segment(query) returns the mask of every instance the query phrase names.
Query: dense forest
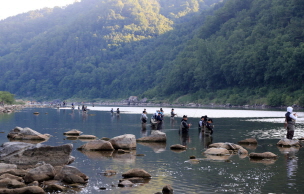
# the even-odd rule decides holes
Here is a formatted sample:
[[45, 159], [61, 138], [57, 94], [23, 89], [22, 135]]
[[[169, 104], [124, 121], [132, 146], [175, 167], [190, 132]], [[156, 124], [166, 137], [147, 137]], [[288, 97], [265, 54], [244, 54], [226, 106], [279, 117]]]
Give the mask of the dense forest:
[[304, 19], [304, 1], [297, 0], [136, 0], [84, 0], [65, 7], [46, 8], [22, 14], [0, 21], [0, 90], [10, 92], [21, 98], [31, 97], [42, 100], [59, 98], [64, 99], [76, 98], [93, 100], [126, 98], [131, 95], [156, 101], [209, 103], [241, 105], [266, 103], [272, 106], [298, 104], [304, 106], [304, 89], [302, 85], [304, 77], [304, 68], [301, 68], [304, 55]]

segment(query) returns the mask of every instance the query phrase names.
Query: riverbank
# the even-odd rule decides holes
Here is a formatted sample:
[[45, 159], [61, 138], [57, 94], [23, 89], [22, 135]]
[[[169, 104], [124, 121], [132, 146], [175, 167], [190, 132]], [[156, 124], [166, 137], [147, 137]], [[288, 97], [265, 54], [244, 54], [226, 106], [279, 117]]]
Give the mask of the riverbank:
[[22, 105], [3, 105], [5, 106], [0, 106], [0, 113], [9, 113], [13, 112], [17, 110], [20, 110], [25, 107]]

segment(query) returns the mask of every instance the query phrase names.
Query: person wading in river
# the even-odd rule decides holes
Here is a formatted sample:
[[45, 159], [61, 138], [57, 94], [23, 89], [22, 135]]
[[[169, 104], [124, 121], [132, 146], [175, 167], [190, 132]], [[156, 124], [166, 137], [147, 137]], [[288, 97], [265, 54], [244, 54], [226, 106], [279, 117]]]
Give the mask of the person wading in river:
[[183, 133], [188, 133], [190, 128], [192, 124], [188, 124], [188, 119], [187, 115], [184, 115], [182, 121], [181, 119], [180, 132]]
[[214, 126], [212, 125], [213, 123], [213, 121], [210, 117], [209, 119], [208, 117], [207, 122], [205, 126], [205, 133], [204, 131], [205, 136], [211, 136], [213, 134], [213, 130]]
[[142, 113], [140, 118], [142, 122], [142, 124], [146, 124], [146, 123], [148, 119], [147, 114], [146, 116], [146, 111], [142, 111], [144, 112]]
[[200, 122], [199, 120], [198, 127], [199, 131], [204, 132], [206, 127], [207, 121], [207, 115], [203, 116], [202, 115]]
[[287, 113], [285, 115], [285, 125], [287, 125], [287, 133], [286, 138], [288, 139], [292, 139], [294, 135], [295, 126], [295, 122], [297, 118], [297, 114], [295, 112], [293, 115], [292, 111], [293, 113], [293, 108], [291, 107], [287, 107]]

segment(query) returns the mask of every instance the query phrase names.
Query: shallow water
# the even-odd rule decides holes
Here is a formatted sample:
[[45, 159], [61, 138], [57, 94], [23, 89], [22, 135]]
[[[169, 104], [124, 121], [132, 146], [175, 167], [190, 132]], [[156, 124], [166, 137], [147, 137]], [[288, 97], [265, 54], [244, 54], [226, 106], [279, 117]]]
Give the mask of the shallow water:
[[[70, 193], [145, 193], [149, 194], [161, 191], [164, 185], [171, 184], [174, 189], [174, 193], [301, 193], [304, 189], [303, 163], [304, 159], [303, 149], [280, 149], [276, 145], [279, 139], [286, 135], [283, 126], [285, 110], [246, 110], [182, 108], [175, 108], [175, 112], [180, 116], [187, 114], [193, 126], [189, 133], [189, 137], [179, 137], [178, 130], [180, 120], [178, 116], [173, 123], [167, 115], [161, 130], [167, 134], [167, 144], [151, 143], [138, 143], [136, 150], [126, 154], [119, 154], [115, 152], [82, 152], [75, 150], [86, 142], [78, 140], [67, 140], [63, 133], [72, 129], [77, 129], [86, 134], [94, 135], [100, 138], [105, 137], [111, 138], [123, 134], [134, 134], [137, 138], [151, 134], [151, 129], [148, 124], [145, 130], [140, 123], [139, 117], [143, 107], [121, 107], [120, 117], [109, 113], [110, 107], [89, 107], [90, 111], [84, 116], [81, 111], [68, 109], [25, 109], [16, 113], [0, 115], [0, 141], [3, 143], [7, 141], [6, 134], [16, 126], [31, 128], [41, 133], [50, 133], [53, 137], [43, 144], [50, 145], [59, 145], [70, 143], [74, 145], [72, 155], [77, 159], [70, 165], [76, 167], [90, 177], [88, 185], [84, 188]], [[248, 157], [240, 158], [237, 154], [230, 157], [206, 157], [202, 153], [210, 143], [223, 142], [237, 143], [238, 141], [250, 137], [258, 138], [258, 146], [245, 147], [249, 152], [262, 152], [269, 151], [279, 155], [278, 161], [250, 161]], [[153, 176], [148, 183], [129, 188], [117, 188], [118, 180], [122, 178], [121, 174], [132, 168], [143, 168]], [[212, 139], [201, 136], [196, 126], [200, 116], [206, 114], [214, 119], [215, 129]], [[181, 152], [171, 151], [169, 147], [174, 144], [187, 144], [188, 150]], [[299, 119], [296, 130], [295, 137], [303, 137], [303, 120]], [[101, 174], [104, 170], [113, 170], [118, 171], [116, 175], [108, 177]], [[187, 160], [193, 155], [201, 160], [197, 163], [192, 163]], [[157, 108], [147, 108], [149, 118]], [[170, 113], [171, 108], [164, 108], [166, 114]], [[146, 156], [135, 156], [135, 154], [143, 154]], [[301, 118], [304, 112], [298, 112]], [[39, 112], [39, 115], [34, 115], [33, 112]], [[99, 190], [103, 186], [107, 190]]]

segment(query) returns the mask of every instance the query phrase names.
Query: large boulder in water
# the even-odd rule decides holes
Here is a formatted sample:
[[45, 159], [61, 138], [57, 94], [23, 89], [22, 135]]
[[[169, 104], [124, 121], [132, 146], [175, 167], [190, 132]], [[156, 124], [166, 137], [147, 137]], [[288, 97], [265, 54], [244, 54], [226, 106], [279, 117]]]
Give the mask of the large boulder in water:
[[72, 151], [73, 145], [71, 144], [67, 144], [59, 146], [51, 146], [39, 144], [34, 144], [19, 142], [6, 142], [0, 146], [0, 160], [5, 163], [15, 164], [22, 168], [29, 168], [36, 165], [38, 163], [44, 162], [50, 164], [54, 166], [60, 166], [64, 165], [69, 164], [74, 161], [75, 158], [70, 155]]
[[164, 194], [173, 194], [174, 192], [172, 191], [174, 191], [171, 185], [167, 185], [163, 187], [162, 192]]
[[13, 189], [1, 188], [0, 189], [0, 194], [28, 194], [26, 193], [35, 194], [45, 194], [45, 192], [41, 187], [35, 186], [30, 186], [26, 187]]
[[258, 143], [256, 139], [254, 138], [249, 138], [242, 140], [237, 143], [239, 144], [257, 144]]
[[153, 130], [150, 136], [148, 136], [137, 139], [138, 142], [166, 142], [167, 138], [166, 140], [166, 133], [156, 130]]
[[56, 172], [56, 176], [54, 178], [55, 180], [59, 180], [69, 184], [79, 183], [82, 184], [88, 183], [87, 182], [89, 178], [88, 176], [87, 176], [78, 169], [76, 167], [70, 166], [64, 166], [62, 167], [55, 167]]
[[80, 150], [114, 150], [113, 146], [112, 145], [109, 141], [99, 140], [93, 140], [95, 141], [91, 141], [83, 145], [78, 148]]
[[48, 134], [42, 134], [36, 131], [29, 128], [27, 128], [15, 127], [15, 128], [11, 130], [7, 136], [9, 139], [16, 140], [39, 140], [43, 141], [49, 139], [50, 135]]
[[239, 145], [232, 143], [227, 142], [223, 143], [214, 143], [209, 145], [209, 148], [221, 148], [226, 149], [232, 152], [233, 153], [237, 153], [241, 155], [246, 155], [247, 157], [248, 151], [246, 149]]
[[149, 173], [142, 169], [136, 168], [134, 169], [132, 169], [122, 174], [122, 175], [124, 178], [137, 177], [147, 178], [151, 178], [151, 175]]
[[266, 152], [262, 153], [250, 153], [249, 156], [251, 159], [277, 159], [277, 155], [276, 155], [271, 152]]
[[81, 132], [81, 131], [74, 129], [73, 129], [69, 131], [64, 133], [64, 135], [73, 136], [78, 136], [84, 132]]
[[301, 147], [301, 145], [299, 141], [300, 140], [293, 140], [285, 138], [281, 139], [277, 144], [277, 146], [288, 147]]
[[30, 183], [34, 181], [36, 181], [40, 182], [50, 180], [54, 178], [55, 176], [55, 170], [53, 166], [49, 164], [45, 164], [32, 169], [25, 175], [24, 180], [26, 183]]
[[188, 148], [186, 146], [179, 144], [173, 144], [175, 145], [171, 145], [170, 148], [170, 149], [175, 150], [185, 150]]
[[108, 141], [113, 145], [114, 149], [136, 149], [136, 140], [135, 135], [131, 134], [127, 134], [119, 136], [113, 138]]
[[204, 152], [202, 153], [209, 155], [215, 155], [219, 156], [226, 155], [231, 155], [231, 153], [225, 148], [210, 148], [208, 149]]

